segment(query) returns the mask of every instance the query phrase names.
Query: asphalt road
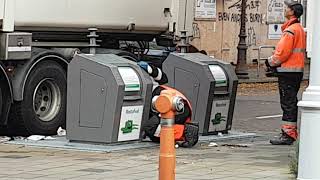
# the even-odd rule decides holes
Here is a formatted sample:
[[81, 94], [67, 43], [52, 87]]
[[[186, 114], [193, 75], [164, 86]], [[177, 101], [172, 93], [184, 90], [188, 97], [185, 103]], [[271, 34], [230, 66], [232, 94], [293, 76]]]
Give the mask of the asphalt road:
[[[237, 96], [235, 109], [233, 123], [233, 129], [239, 131], [247, 132], [268, 133], [272, 132], [276, 133], [280, 133], [280, 125], [282, 112], [280, 104], [280, 98], [278, 94], [277, 85], [275, 84], [271, 85], [268, 83], [263, 85], [259, 84], [255, 85], [250, 85], [250, 87], [245, 86], [244, 88], [240, 86], [238, 93], [239, 95]], [[301, 99], [301, 95], [306, 86], [307, 85], [303, 84], [297, 99]]]
[[236, 102], [233, 123], [233, 129], [235, 130], [247, 132], [278, 132], [279, 130], [281, 118], [279, 115], [281, 115], [281, 109], [279, 101], [279, 95], [270, 95], [268, 96], [238, 96]]

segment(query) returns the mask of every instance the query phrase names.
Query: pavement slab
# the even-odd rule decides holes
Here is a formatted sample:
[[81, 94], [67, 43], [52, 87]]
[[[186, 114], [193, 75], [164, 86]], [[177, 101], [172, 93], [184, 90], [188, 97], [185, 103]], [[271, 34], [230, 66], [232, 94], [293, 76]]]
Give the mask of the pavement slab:
[[[125, 151], [117, 151], [109, 153], [101, 152], [82, 152], [70, 150], [63, 150], [55, 151], [55, 149], [23, 146], [8, 144], [0, 144], [0, 179], [32, 179], [36, 180], [47, 179], [82, 179], [86, 180], [95, 179], [109, 179], [122, 180], [149, 179], [147, 180], [157, 179], [158, 171], [158, 147], [154, 147], [139, 149], [132, 149]], [[271, 179], [275, 180], [282, 179], [291, 179], [294, 177], [289, 172], [288, 166], [293, 146], [272, 146], [267, 142], [268, 137], [261, 136], [253, 139], [230, 140], [217, 143], [219, 147], [209, 147], [209, 142], [202, 142], [193, 148], [179, 148], [176, 150], [177, 156], [176, 179], [187, 180], [203, 180], [222, 179], [227, 180], [240, 179]], [[246, 144], [250, 145], [246, 147], [228, 146], [221, 146], [224, 144]]]

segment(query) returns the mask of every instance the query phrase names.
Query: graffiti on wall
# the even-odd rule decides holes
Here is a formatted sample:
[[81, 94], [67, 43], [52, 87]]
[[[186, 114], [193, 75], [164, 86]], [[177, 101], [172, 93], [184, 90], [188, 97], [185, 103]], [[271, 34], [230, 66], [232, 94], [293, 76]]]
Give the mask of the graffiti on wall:
[[[248, 0], [247, 1], [246, 9], [259, 11], [259, 9], [261, 5], [261, 1], [259, 0], [253, 0], [249, 1], [249, 2], [248, 4]], [[238, 10], [240, 12], [242, 7], [242, 3], [241, 5], [242, 0], [237, 0], [236, 2], [228, 7], [228, 9], [232, 9], [234, 8]]]
[[[245, 0], [247, 1], [246, 6], [246, 12], [245, 20], [248, 24], [246, 25], [248, 26], [246, 30], [247, 36], [247, 45], [250, 46], [256, 46], [257, 44], [257, 33], [256, 28], [260, 26], [258, 25], [264, 23], [264, 14], [261, 13], [262, 7], [261, 8], [262, 2], [262, 0]], [[221, 22], [225, 22], [236, 23], [240, 24], [241, 20], [241, 16], [242, 0], [232, 0], [231, 3], [227, 3], [226, 8], [224, 12], [218, 12], [217, 20]]]
[[251, 26], [251, 27], [248, 28], [247, 33], [248, 34], [247, 37], [247, 45], [250, 46], [256, 46], [257, 44], [257, 40], [255, 28]]
[[193, 23], [193, 39], [198, 38], [200, 38], [200, 29], [198, 25], [198, 23]]
[[[241, 5], [241, 1], [243, 0], [236, 0], [236, 2], [228, 6], [227, 9], [231, 12], [218, 12], [218, 21], [224, 21], [240, 23], [241, 11], [242, 6]], [[246, 22], [257, 23], [263, 23], [263, 14], [259, 13], [260, 12], [261, 2], [260, 0], [250, 0], [252, 1], [247, 1], [247, 7], [246, 5], [247, 12], [250, 11], [250, 13], [247, 13], [245, 19], [246, 17]]]
[[[231, 22], [240, 23], [241, 18], [241, 14], [239, 13], [233, 13], [219, 12], [218, 15], [218, 21], [224, 21]], [[247, 21], [245, 22], [258, 23], [263, 23], [263, 14], [255, 13], [249, 13], [251, 14], [246, 14], [245, 20]]]

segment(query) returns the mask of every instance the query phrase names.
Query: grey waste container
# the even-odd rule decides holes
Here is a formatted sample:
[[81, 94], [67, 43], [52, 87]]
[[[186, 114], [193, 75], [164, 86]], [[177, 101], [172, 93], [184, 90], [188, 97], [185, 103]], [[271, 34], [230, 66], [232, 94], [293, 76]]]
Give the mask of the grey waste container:
[[152, 81], [149, 76], [143, 71], [133, 62], [115, 55], [109, 54], [104, 54], [90, 55], [78, 54], [70, 63], [68, 69], [68, 79], [67, 120], [67, 138], [71, 141], [83, 141], [105, 143], [113, 143], [127, 141], [138, 140], [140, 136], [141, 125], [143, 120], [148, 119], [151, 101]]
[[227, 63], [199, 53], [185, 53], [187, 54], [171, 53], [163, 64], [163, 71], [168, 75], [168, 85], [175, 88], [183, 93], [191, 102], [193, 114], [192, 120], [199, 123], [199, 133], [203, 135], [216, 134], [220, 132], [226, 133], [231, 129], [238, 81], [237, 77], [231, 65]]

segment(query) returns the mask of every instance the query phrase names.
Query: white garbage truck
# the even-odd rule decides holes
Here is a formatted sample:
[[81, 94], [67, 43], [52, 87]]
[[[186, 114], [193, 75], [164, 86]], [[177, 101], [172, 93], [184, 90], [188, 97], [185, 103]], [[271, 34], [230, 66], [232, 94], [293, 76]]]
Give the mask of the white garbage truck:
[[192, 32], [192, 25], [195, 0], [0, 0], [0, 125], [8, 130], [11, 134], [20, 135], [41, 134], [46, 135], [55, 134], [58, 128], [65, 125], [66, 117], [67, 67], [76, 53], [102, 53], [115, 54], [136, 61], [137, 55], [146, 53], [150, 42], [155, 40], [160, 46], [173, 47], [178, 40], [184, 38], [186, 30], [186, 36], [190, 36]]

